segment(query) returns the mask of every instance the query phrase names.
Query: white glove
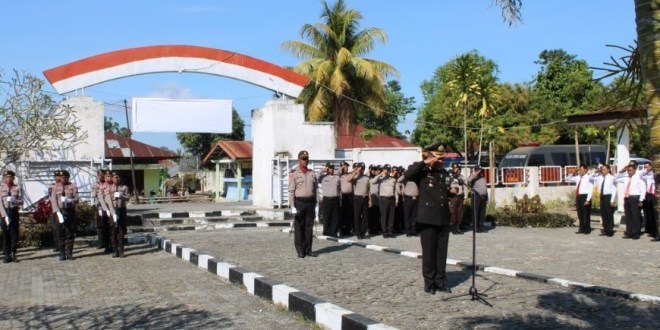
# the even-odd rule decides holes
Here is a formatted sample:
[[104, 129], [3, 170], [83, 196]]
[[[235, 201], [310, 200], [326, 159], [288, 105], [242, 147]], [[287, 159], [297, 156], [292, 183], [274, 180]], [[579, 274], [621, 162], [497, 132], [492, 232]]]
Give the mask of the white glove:
[[101, 216], [103, 216], [103, 211], [104, 210], [100, 209], [98, 211], [99, 216], [103, 217]]
[[57, 214], [58, 220], [61, 225], [64, 221], [64, 218], [62, 213], [58, 211]]
[[297, 213], [297, 209], [295, 207], [291, 207], [291, 213], [294, 215], [298, 214]]
[[319, 219], [318, 215], [319, 217], [319, 208], [317, 205], [315, 208], [315, 220], [318, 220]]
[[6, 200], [8, 203], [12, 203], [14, 201], [13, 196], [8, 196], [7, 195]]
[[114, 194], [114, 198], [121, 198], [122, 196], [121, 192], [115, 192]]
[[3, 218], [7, 226], [8, 224], [9, 226], [9, 218], [7, 217], [5, 217]]
[[113, 219], [116, 224], [118, 220], [118, 216], [115, 214], [113, 214]]
[[69, 199], [65, 196], [61, 196], [61, 202], [64, 203], [68, 203], [69, 201]]

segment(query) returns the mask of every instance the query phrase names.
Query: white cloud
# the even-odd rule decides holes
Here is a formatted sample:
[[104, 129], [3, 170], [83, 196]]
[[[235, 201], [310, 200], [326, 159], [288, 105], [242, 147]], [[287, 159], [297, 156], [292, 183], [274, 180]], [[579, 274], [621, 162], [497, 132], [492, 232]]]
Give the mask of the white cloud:
[[172, 81], [165, 81], [163, 82], [155, 83], [149, 86], [153, 91], [148, 93], [147, 97], [161, 98], [178, 99], [192, 99], [196, 98], [188, 87], [180, 85], [176, 82]]

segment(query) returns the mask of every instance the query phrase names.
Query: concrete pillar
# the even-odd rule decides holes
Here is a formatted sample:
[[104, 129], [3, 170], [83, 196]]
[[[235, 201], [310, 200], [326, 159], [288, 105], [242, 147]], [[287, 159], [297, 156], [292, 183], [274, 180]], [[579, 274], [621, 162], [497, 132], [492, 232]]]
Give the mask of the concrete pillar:
[[[616, 160], [617, 172], [624, 168], [628, 164], [630, 157], [629, 147], [630, 139], [630, 133], [628, 127], [622, 127], [617, 132], [617, 143], [615, 159]], [[617, 210], [614, 215], [614, 219], [615, 225], [621, 224], [621, 218], [624, 214], [624, 190], [625, 188], [623, 184], [617, 184]]]

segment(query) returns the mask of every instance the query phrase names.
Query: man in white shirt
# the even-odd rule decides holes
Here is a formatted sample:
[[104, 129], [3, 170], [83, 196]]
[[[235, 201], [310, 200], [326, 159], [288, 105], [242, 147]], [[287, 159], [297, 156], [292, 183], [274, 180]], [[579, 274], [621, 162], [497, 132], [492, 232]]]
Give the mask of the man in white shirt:
[[639, 176], [646, 182], [646, 196], [643, 208], [644, 214], [645, 226], [644, 224], [646, 234], [653, 237], [657, 240], [660, 240], [659, 230], [657, 222], [658, 220], [658, 214], [656, 208], [656, 200], [655, 173], [651, 163], [644, 164], [644, 169], [639, 172]]
[[636, 173], [636, 166], [632, 165], [628, 165], [626, 168], [626, 173], [619, 173], [615, 178], [615, 183], [623, 183], [624, 187], [624, 208], [626, 220], [626, 229], [623, 238], [626, 239], [640, 239], [641, 223], [641, 209], [646, 196], [646, 184]]
[[590, 234], [591, 230], [590, 222], [591, 212], [591, 201], [593, 185], [588, 174], [588, 166], [582, 163], [577, 170], [577, 174], [568, 178], [569, 181], [576, 183], [576, 208], [579, 221], [579, 229], [575, 234]]
[[616, 202], [616, 187], [614, 184], [614, 178], [610, 172], [610, 165], [602, 165], [599, 169], [601, 174], [594, 174], [591, 178], [591, 180], [598, 189], [600, 196], [600, 208], [602, 224], [603, 228], [601, 232], [600, 236], [605, 236], [612, 237], [614, 234], [614, 217], [613, 219], [615, 200]]

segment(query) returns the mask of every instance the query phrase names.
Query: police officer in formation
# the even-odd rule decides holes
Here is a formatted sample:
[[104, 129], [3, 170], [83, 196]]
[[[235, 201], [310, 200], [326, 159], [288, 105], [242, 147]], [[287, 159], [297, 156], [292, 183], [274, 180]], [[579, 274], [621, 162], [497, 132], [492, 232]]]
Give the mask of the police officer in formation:
[[591, 234], [591, 228], [590, 220], [591, 214], [591, 201], [593, 186], [591, 178], [588, 174], [588, 166], [582, 163], [578, 168], [577, 175], [575, 175], [568, 177], [568, 181], [576, 183], [576, 209], [579, 222], [579, 230], [575, 234]]
[[405, 178], [405, 175], [401, 175], [397, 180], [400, 186], [403, 203], [404, 229], [406, 237], [417, 236], [416, 222], [418, 201], [419, 191], [416, 182]]
[[395, 208], [398, 201], [396, 191], [396, 178], [390, 175], [392, 169], [391, 165], [387, 164], [382, 167], [381, 171], [372, 181], [378, 188], [379, 203], [380, 211], [380, 222], [384, 238], [395, 237], [394, 231]]
[[18, 263], [17, 254], [17, 247], [19, 235], [19, 207], [23, 204], [22, 197], [22, 193], [20, 188], [15, 182], [15, 173], [9, 169], [3, 176], [3, 183], [0, 187], [0, 196], [2, 199], [0, 202], [0, 223], [3, 234], [3, 247], [4, 257], [3, 262], [8, 263], [13, 261]]
[[95, 212], [94, 217], [97, 230], [97, 235], [99, 244], [98, 249], [105, 249], [106, 254], [111, 250], [110, 239], [110, 227], [108, 214], [109, 214], [108, 208], [105, 202], [104, 194], [106, 183], [106, 176], [110, 172], [105, 170], [99, 170], [97, 173], [97, 181], [92, 186], [91, 191], [92, 205]]
[[58, 217], [58, 229], [59, 237], [58, 237], [60, 260], [73, 260], [72, 254], [74, 241], [75, 219], [75, 206], [79, 201], [79, 195], [77, 186], [73, 183], [69, 181], [70, 177], [69, 171], [61, 170], [59, 174], [61, 178], [60, 184], [56, 185], [51, 193], [50, 198], [53, 213]]
[[307, 167], [309, 160], [309, 153], [305, 150], [301, 150], [298, 155], [298, 160], [299, 166], [290, 174], [288, 186], [289, 188], [289, 200], [291, 204], [291, 211], [294, 216], [294, 221], [293, 225], [294, 231], [294, 243], [297, 254], [300, 259], [306, 256], [317, 257], [318, 255], [312, 251], [312, 242], [315, 211], [317, 200], [317, 181], [316, 176], [312, 170]]
[[380, 234], [381, 230], [380, 219], [381, 221], [380, 210], [379, 185], [377, 181], [382, 169], [380, 165], [371, 165], [369, 172], [369, 209], [368, 230], [370, 235], [375, 235]]
[[605, 236], [612, 237], [614, 234], [614, 207], [616, 203], [616, 196], [617, 190], [614, 182], [614, 178], [610, 171], [610, 165], [602, 165], [599, 169], [600, 173], [592, 175], [591, 180], [597, 188], [600, 195], [600, 211], [602, 224], [603, 228], [601, 232], [601, 236]]
[[451, 175], [443, 168], [444, 144], [437, 143], [424, 149], [422, 155], [423, 160], [411, 164], [404, 174], [405, 179], [416, 182], [419, 190], [417, 221], [422, 250], [422, 273], [424, 281], [424, 292], [434, 295], [437, 291], [446, 292], [451, 292], [446, 282], [446, 264], [449, 235], [451, 229], [449, 203], [451, 195], [456, 194], [456, 189], [450, 187]]
[[339, 176], [340, 180], [341, 197], [340, 202], [340, 209], [339, 230], [341, 236], [349, 236], [353, 230], [354, 218], [353, 202], [354, 196], [353, 184], [348, 179], [351, 173], [349, 171], [349, 164], [345, 161], [340, 162], [340, 172]]
[[353, 170], [347, 178], [347, 181], [351, 182], [353, 186], [353, 190], [354, 198], [353, 196], [354, 219], [353, 234], [359, 239], [365, 239], [366, 235], [369, 217], [369, 198], [370, 200], [369, 192], [369, 178], [365, 173], [365, 165], [363, 162], [353, 163]]
[[340, 189], [340, 180], [339, 176], [334, 174], [334, 165], [328, 161], [325, 166], [325, 170], [319, 173], [317, 177], [321, 190], [322, 198], [320, 210], [323, 220], [323, 235], [328, 236], [337, 236], [339, 219]]
[[[56, 213], [52, 212], [51, 216], [51, 220], [53, 239], [54, 249], [53, 247], [53, 252], [59, 252], [59, 221]], [[52, 193], [57, 186], [61, 184], [61, 173], [59, 169], [54, 172], [54, 181], [52, 185], [48, 187], [48, 192], [49, 200]], [[52, 209], [52, 202], [51, 207]]]
[[113, 252], [112, 257], [115, 258], [119, 257], [124, 258], [124, 238], [127, 226], [126, 221], [127, 216], [126, 203], [130, 198], [129, 188], [121, 182], [121, 178], [117, 172], [112, 174], [112, 181], [106, 184], [105, 195], [104, 193], [105, 202], [110, 211], [110, 218], [109, 222], [110, 226], [110, 236]]
[[645, 233], [649, 236], [654, 237], [654, 241], [660, 240], [659, 229], [657, 224], [658, 222], [658, 215], [656, 207], [656, 198], [655, 173], [651, 163], [646, 163], [639, 174], [646, 184], [646, 196], [644, 200], [643, 210], [644, 214], [644, 224]]
[[464, 234], [460, 227], [463, 221], [464, 215], [464, 211], [465, 189], [466, 185], [465, 178], [461, 172], [460, 164], [454, 163], [452, 166], [450, 174], [452, 179], [450, 186], [456, 189], [457, 193], [451, 198], [450, 203], [452, 234]]

